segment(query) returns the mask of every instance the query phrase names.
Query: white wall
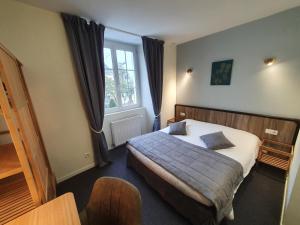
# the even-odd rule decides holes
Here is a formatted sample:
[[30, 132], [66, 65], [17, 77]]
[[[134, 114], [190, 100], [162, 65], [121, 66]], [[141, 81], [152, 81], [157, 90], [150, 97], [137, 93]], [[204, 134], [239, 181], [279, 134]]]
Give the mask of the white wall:
[[6, 46], [23, 64], [25, 78], [33, 103], [50, 162], [56, 176], [60, 180], [64, 177], [71, 175], [93, 166], [93, 157], [88, 158], [84, 158], [84, 153], [89, 153], [93, 155], [89, 129], [87, 119], [82, 105], [72, 62], [65, 30], [59, 14], [26, 5], [15, 1], [7, 0], [1, 0], [0, 5], [0, 42]]
[[[299, 43], [300, 37], [300, 7], [221, 32], [212, 35], [179, 45], [177, 48], [177, 103], [204, 106], [273, 115], [300, 118], [300, 104], [298, 104], [300, 93], [300, 78], [299, 74], [300, 68], [300, 47]], [[234, 59], [231, 83], [231, 86], [210, 86], [211, 68], [212, 62], [225, 59]], [[278, 58], [278, 63], [269, 67], [264, 65], [263, 59], [269, 56], [274, 56]], [[195, 68], [192, 76], [185, 75], [185, 70], [190, 67]]]
[[295, 181], [294, 186], [293, 190], [292, 188], [292, 193], [291, 197], [284, 214], [283, 223], [285, 225], [298, 225], [300, 220], [299, 208], [300, 202], [300, 174], [299, 170], [298, 170]]
[[290, 167], [290, 169], [287, 184], [287, 193], [285, 197], [286, 197], [286, 204], [283, 208], [284, 212], [283, 213], [283, 223], [281, 224], [288, 225], [296, 225], [299, 223], [300, 217], [299, 211], [300, 199], [300, 131], [295, 145], [295, 152], [293, 157], [293, 161]]
[[[300, 166], [300, 133], [299, 131], [298, 136], [294, 149], [294, 154], [292, 164], [291, 163], [288, 179], [287, 193], [286, 206], [288, 206], [290, 202], [292, 194], [292, 191], [294, 187], [296, 180], [297, 174], [299, 170]], [[300, 196], [300, 191], [299, 194]], [[299, 203], [300, 205], [300, 202]]]

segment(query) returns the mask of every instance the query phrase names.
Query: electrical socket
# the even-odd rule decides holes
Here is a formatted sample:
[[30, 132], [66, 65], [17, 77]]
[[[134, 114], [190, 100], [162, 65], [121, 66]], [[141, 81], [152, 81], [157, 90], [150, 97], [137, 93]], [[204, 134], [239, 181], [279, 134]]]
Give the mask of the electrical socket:
[[84, 153], [84, 158], [89, 158], [90, 157], [90, 153]]
[[274, 136], [278, 135], [278, 130], [269, 129], [265, 129], [265, 133], [273, 135], [276, 135]]

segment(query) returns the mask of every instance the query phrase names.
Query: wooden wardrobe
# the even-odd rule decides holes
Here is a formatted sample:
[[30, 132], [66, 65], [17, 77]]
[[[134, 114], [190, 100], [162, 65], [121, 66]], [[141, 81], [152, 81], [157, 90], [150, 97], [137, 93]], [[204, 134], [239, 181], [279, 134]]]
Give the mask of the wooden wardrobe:
[[0, 206], [0, 225], [5, 223], [25, 213], [55, 197], [55, 190], [56, 183], [46, 153], [44, 145], [26, 85], [21, 68], [21, 64], [5, 47], [0, 44], [0, 105], [1, 109], [0, 128]]

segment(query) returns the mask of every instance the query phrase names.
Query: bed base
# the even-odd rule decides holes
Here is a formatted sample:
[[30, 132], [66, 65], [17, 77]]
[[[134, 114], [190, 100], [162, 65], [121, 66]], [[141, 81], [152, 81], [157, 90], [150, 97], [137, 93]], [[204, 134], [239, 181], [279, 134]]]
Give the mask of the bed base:
[[208, 207], [204, 205], [185, 195], [170, 184], [157, 175], [152, 171], [148, 168], [141, 162], [128, 150], [127, 159], [127, 167], [132, 168], [143, 177], [148, 184], [155, 190], [156, 190], [163, 199], [165, 201], [169, 204], [179, 213], [190, 221], [194, 225], [215, 225], [215, 207]]

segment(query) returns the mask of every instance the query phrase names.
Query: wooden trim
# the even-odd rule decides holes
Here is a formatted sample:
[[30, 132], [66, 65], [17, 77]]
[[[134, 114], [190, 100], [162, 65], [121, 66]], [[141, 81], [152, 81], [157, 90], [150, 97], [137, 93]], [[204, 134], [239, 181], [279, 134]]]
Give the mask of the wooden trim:
[[224, 112], [239, 114], [246, 115], [262, 117], [273, 119], [275, 119], [289, 121], [296, 122], [294, 123], [300, 124], [300, 119], [290, 118], [281, 117], [268, 115], [263, 114], [251, 113], [246, 112], [242, 111], [227, 110], [215, 108], [204, 107], [200, 106], [187, 105], [181, 104], [175, 104], [175, 109], [176, 111], [176, 106], [181, 106], [185, 107], [194, 108], [210, 110]]
[[[29, 105], [29, 109], [35, 130], [37, 133], [41, 147], [42, 154], [45, 160], [48, 171], [48, 177], [47, 181], [49, 185], [50, 188], [51, 186], [51, 192], [55, 192], [50, 194], [52, 195], [50, 196], [55, 197], [56, 195], [56, 186], [57, 182], [50, 164], [49, 159], [47, 155], [45, 146], [38, 123], [36, 115], [31, 98], [26, 83], [22, 69], [21, 70], [22, 64], [18, 61], [18, 66], [20, 74], [20, 79], [23, 85], [25, 94], [27, 98], [27, 104]], [[47, 189], [45, 194], [45, 199], [42, 200], [46, 202], [52, 198], [48, 199], [48, 189]]]
[[263, 152], [263, 150], [264, 150], [268, 152], [272, 152], [278, 154], [289, 157], [293, 156], [291, 155], [293, 154], [282, 151], [269, 147], [265, 146], [261, 146]]
[[21, 77], [21, 81], [23, 84], [24, 90], [28, 101], [30, 112], [32, 116], [32, 119], [34, 123], [34, 126], [37, 132], [41, 142], [43, 153], [45, 157], [45, 160], [47, 164], [47, 167], [52, 171], [51, 166], [49, 160], [47, 156], [45, 145], [42, 137], [40, 129], [38, 125], [36, 114], [32, 103], [31, 97], [28, 90], [22, 69], [21, 68], [22, 64], [19, 62], [18, 61], [20, 73], [21, 74], [20, 79]]
[[[294, 144], [296, 141], [299, 129], [300, 120], [298, 119], [286, 118], [259, 114], [227, 110], [212, 108], [198, 106], [194, 106], [179, 104], [175, 104], [175, 117], [176, 121], [188, 118], [208, 122], [219, 124], [230, 127], [247, 131], [253, 133], [263, 139], [265, 138], [275, 140], [273, 141], [285, 142], [288, 144]], [[265, 134], [263, 129], [275, 127], [280, 133], [276, 136]], [[179, 110], [188, 112], [185, 117], [181, 117]]]
[[292, 145], [280, 142], [272, 140], [265, 140], [267, 139], [263, 140], [269, 142], [283, 146], [285, 146], [291, 148], [292, 146]]

